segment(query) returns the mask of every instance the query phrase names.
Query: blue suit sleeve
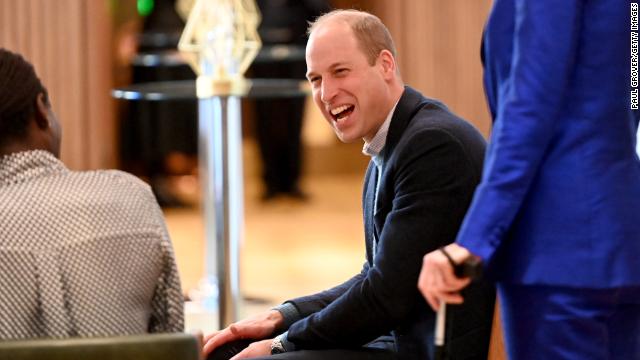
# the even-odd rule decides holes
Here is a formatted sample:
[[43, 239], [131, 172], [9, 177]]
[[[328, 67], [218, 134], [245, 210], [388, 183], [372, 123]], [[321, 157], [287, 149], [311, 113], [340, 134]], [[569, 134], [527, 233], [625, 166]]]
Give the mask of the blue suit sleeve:
[[[457, 242], [482, 258], [487, 263], [491, 261], [493, 255], [522, 204], [534, 178], [544, 160], [545, 153], [554, 133], [554, 128], [558, 124], [563, 103], [568, 96], [567, 90], [576, 56], [581, 22], [582, 0], [568, 0], [561, 3], [553, 0], [516, 0], [514, 19], [491, 19], [497, 21], [514, 21], [513, 48], [509, 76], [498, 87], [493, 111], [496, 116], [489, 149], [486, 157], [482, 181], [477, 190], [458, 237]], [[493, 52], [490, 48], [485, 60], [490, 63]]]

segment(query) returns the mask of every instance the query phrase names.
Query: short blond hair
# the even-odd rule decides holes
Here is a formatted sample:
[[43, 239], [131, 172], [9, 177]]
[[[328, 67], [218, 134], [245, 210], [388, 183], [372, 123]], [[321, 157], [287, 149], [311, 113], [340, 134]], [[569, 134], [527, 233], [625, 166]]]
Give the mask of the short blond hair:
[[325, 14], [319, 17], [314, 21], [310, 23], [307, 32], [309, 36], [318, 28], [329, 21], [337, 20], [345, 22], [349, 25], [355, 36], [361, 50], [367, 58], [369, 64], [374, 65], [381, 51], [386, 50], [390, 51], [394, 58], [396, 57], [396, 51], [394, 42], [389, 31], [379, 18], [367, 12], [351, 9], [338, 9]]

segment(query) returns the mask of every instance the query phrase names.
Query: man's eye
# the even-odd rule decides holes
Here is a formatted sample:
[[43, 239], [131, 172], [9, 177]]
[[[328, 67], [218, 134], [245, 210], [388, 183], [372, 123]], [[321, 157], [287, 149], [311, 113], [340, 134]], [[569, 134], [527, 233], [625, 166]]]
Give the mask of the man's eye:
[[335, 71], [336, 74], [343, 74], [347, 73], [348, 69], [344, 68], [340, 68]]
[[321, 79], [318, 77], [311, 77], [313, 78], [309, 78], [309, 82], [313, 84], [314, 83], [318, 82]]

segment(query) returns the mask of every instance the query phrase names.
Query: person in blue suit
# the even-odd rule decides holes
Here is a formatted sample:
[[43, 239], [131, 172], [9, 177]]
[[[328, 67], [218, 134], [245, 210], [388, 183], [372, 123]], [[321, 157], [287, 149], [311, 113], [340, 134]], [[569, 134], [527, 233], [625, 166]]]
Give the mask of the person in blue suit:
[[638, 135], [638, 142], [636, 148], [638, 154], [640, 157], [640, 128], [639, 126]]
[[640, 359], [640, 161], [635, 152], [638, 112], [631, 110], [630, 81], [630, 3], [622, 1], [546, 0], [496, 0], [484, 34], [483, 50], [485, 90], [495, 124], [485, 159], [483, 176], [455, 243], [425, 255], [418, 286], [431, 306], [437, 310], [441, 301], [460, 304], [463, 300], [458, 291], [469, 283], [469, 279], [456, 279], [450, 263], [459, 263], [471, 256], [478, 256], [497, 281], [508, 351], [510, 359]]

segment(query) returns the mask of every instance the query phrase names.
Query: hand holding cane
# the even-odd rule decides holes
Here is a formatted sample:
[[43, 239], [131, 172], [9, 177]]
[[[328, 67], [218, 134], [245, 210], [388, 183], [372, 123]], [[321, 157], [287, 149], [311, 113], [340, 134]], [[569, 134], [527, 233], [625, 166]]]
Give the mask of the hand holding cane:
[[[453, 268], [455, 276], [459, 278], [464, 278], [468, 277], [474, 280], [481, 276], [482, 268], [481, 260], [475, 256], [471, 256], [466, 259], [460, 264], [456, 264], [443, 247], [438, 250], [446, 257]], [[448, 360], [448, 355], [446, 351], [445, 340], [446, 318], [446, 301], [440, 301], [440, 305], [437, 313], [436, 320], [435, 337], [434, 335], [435, 352], [434, 356], [435, 360]]]

